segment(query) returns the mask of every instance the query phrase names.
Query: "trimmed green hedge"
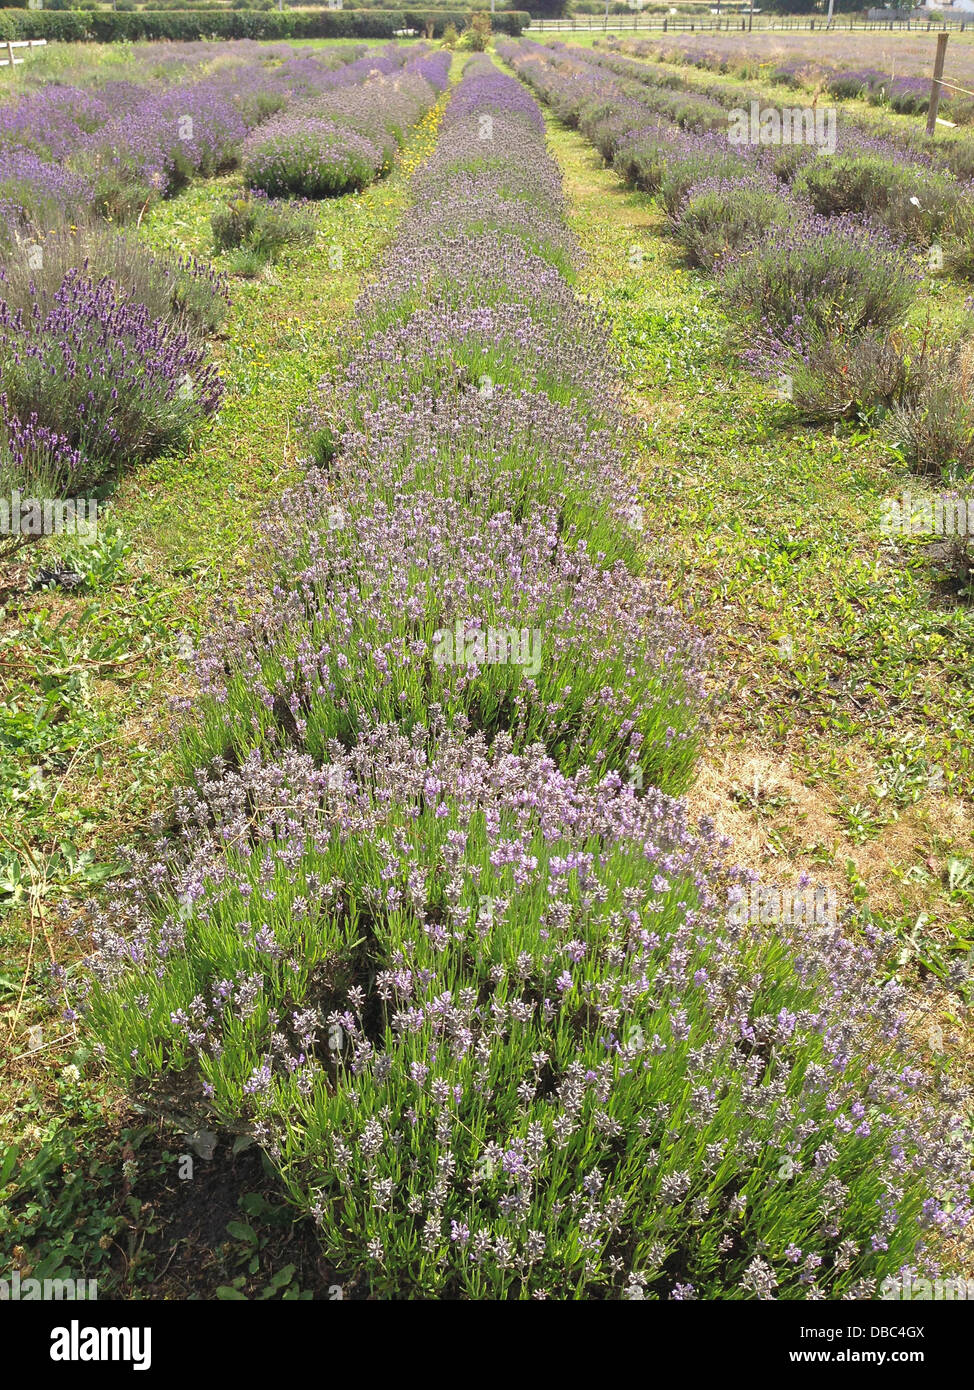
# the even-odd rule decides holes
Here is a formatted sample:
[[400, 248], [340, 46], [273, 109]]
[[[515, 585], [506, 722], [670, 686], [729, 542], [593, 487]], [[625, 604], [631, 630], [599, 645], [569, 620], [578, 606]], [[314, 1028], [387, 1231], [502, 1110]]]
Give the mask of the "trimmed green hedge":
[[[471, 11], [438, 9], [422, 10], [354, 10], [302, 12], [290, 11], [190, 11], [129, 13], [115, 12], [29, 11], [9, 9], [0, 11], [0, 38], [42, 38], [64, 42], [90, 40], [100, 41], [159, 39], [192, 41], [210, 38], [224, 39], [355, 38], [388, 39], [398, 30], [412, 28], [422, 34], [430, 21], [438, 38], [451, 21], [458, 30], [468, 26]], [[493, 31], [516, 35], [531, 22], [529, 13], [520, 11], [503, 11], [490, 15]]]
[[78, 41], [89, 37], [87, 27], [92, 15], [80, 12], [54, 12], [11, 10], [1, 10], [0, 15], [0, 39], [39, 38], [61, 41]]
[[[435, 8], [405, 11], [406, 27], [417, 28], [422, 32], [427, 22], [434, 22], [434, 37], [440, 37], [448, 24], [452, 22], [458, 30], [469, 27], [471, 12], [486, 12], [487, 5], [469, 10], [456, 10]], [[531, 16], [529, 12], [512, 10], [496, 12], [490, 15], [491, 25], [494, 32], [517, 36], [531, 23]]]

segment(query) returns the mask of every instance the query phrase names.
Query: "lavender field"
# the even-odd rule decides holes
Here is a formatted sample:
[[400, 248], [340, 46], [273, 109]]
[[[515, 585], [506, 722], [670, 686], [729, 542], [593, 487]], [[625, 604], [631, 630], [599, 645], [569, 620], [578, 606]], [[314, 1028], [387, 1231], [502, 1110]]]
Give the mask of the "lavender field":
[[857, 90], [820, 99], [644, 41], [577, 46], [491, 38], [486, 21], [457, 40], [381, 45], [161, 44], [41, 61], [0, 104], [0, 806], [0, 1013], [11, 1061], [0, 1094], [0, 1290], [65, 1279], [129, 1301], [494, 1300], [841, 1303], [965, 1298], [971, 1281], [972, 573], [974, 146], [959, 124], [928, 139], [910, 103]]
[[[834, 31], [763, 33], [759, 42], [742, 33], [685, 34], [635, 40], [645, 55], [711, 70], [731, 72], [741, 76], [778, 75], [784, 81], [807, 77], [811, 83], [826, 82], [836, 74], [868, 73], [873, 81], [890, 84], [913, 82], [929, 94], [933, 46], [930, 34], [919, 32], [909, 34], [884, 31], [845, 33]], [[955, 33], [949, 39], [946, 78], [962, 87], [974, 88], [974, 48], [966, 37]]]

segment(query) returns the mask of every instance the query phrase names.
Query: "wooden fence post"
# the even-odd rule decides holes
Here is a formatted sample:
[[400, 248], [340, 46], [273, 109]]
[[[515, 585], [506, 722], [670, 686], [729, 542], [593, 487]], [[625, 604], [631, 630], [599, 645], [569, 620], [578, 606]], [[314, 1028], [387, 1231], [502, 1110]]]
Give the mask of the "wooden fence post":
[[926, 131], [927, 136], [934, 136], [941, 91], [941, 79], [943, 75], [946, 51], [949, 35], [946, 31], [938, 34], [937, 45], [929, 105], [927, 116]]

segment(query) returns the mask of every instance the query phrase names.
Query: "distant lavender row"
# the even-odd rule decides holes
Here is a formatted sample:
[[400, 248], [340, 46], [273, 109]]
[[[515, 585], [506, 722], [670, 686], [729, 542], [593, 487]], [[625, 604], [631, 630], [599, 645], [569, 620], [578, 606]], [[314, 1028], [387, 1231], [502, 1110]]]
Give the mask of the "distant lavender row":
[[208, 356], [205, 337], [216, 328], [227, 306], [224, 281], [195, 263], [163, 263], [128, 238], [83, 218], [84, 208], [96, 205], [115, 220], [153, 192], [173, 193], [181, 180], [216, 171], [237, 158], [248, 129], [291, 98], [327, 113], [345, 151], [355, 139], [352, 124], [382, 133], [381, 162], [391, 161], [393, 149], [445, 84], [448, 56], [420, 50], [377, 50], [337, 66], [335, 56], [297, 57], [277, 50], [270, 64], [253, 54], [207, 64], [210, 76], [160, 85], [156, 66], [147, 85], [112, 82], [94, 93], [48, 86], [0, 112], [0, 208], [10, 242], [6, 268], [0, 271], [0, 360], [5, 388], [0, 419], [0, 479], [49, 493], [72, 493], [102, 478], [106, 472], [182, 442], [191, 426], [217, 409], [223, 388]]
[[[584, 95], [624, 103], [630, 111], [641, 104], [646, 115], [662, 116], [685, 131], [727, 133], [729, 109], [748, 108], [755, 99], [754, 89], [744, 84], [710, 83], [684, 79], [661, 64], [634, 60], [616, 52], [602, 52], [502, 40], [504, 52], [518, 54], [522, 63], [530, 56], [572, 79], [564, 94], [567, 100], [574, 86], [577, 101]], [[915, 182], [911, 191], [926, 204], [942, 199], [953, 175], [960, 193], [969, 194], [974, 172], [974, 141], [939, 139], [936, 143], [925, 140], [920, 130], [862, 117], [849, 110], [832, 108], [836, 118], [836, 147], [838, 153], [849, 156], [874, 155], [892, 164], [900, 174], [910, 172]], [[782, 150], [764, 147], [760, 157], [790, 178], [806, 162], [817, 156], [816, 142], [807, 139], [787, 150], [788, 165], [781, 165]], [[763, 97], [757, 104], [762, 112], [781, 109]]]
[[[963, 317], [949, 337], [930, 346], [909, 324], [909, 312], [924, 276], [948, 274], [974, 278], [974, 147], [968, 142], [952, 146], [946, 169], [921, 142], [876, 136], [855, 122], [830, 129], [826, 148], [820, 147], [823, 115], [750, 102], [746, 88], [688, 88], [677, 73], [619, 56], [525, 43], [500, 45], [517, 69], [566, 124], [579, 127], [629, 184], [657, 197], [690, 263], [721, 277], [728, 305], [739, 311], [741, 356], [761, 375], [775, 382], [806, 420], [832, 420], [881, 407], [883, 437], [920, 470], [966, 471], [973, 460], [961, 362], [974, 325]], [[755, 114], [772, 122], [811, 113], [814, 119], [801, 139], [764, 140], [752, 126]]]
[[[625, 40], [625, 51], [669, 63], [682, 63], [721, 73], [729, 71], [811, 91], [825, 90], [834, 97], [863, 97], [878, 105], [887, 105], [894, 111], [910, 114], [925, 111], [930, 91], [929, 48], [920, 41], [919, 62], [901, 41], [896, 44], [892, 63], [884, 68], [847, 62], [825, 61], [821, 39], [795, 35], [787, 41], [788, 46], [809, 49], [803, 56], [782, 57], [763, 51], [759, 57], [738, 47], [732, 38], [717, 37], [707, 42], [689, 38], [660, 40]], [[945, 90], [941, 99], [943, 109], [969, 105], [964, 95]], [[966, 55], [963, 48], [953, 58], [953, 80], [965, 81], [956, 64]], [[918, 70], [912, 73], [903, 71], [911, 65], [911, 58]], [[888, 59], [888, 50], [881, 56]]]
[[[967, 191], [974, 177], [974, 141], [968, 135], [939, 133], [935, 139], [926, 137], [922, 124], [891, 120], [877, 112], [864, 112], [852, 106], [829, 107], [835, 114], [838, 152], [846, 154], [872, 153], [919, 176], [923, 171], [935, 177], [913, 190], [929, 203], [931, 193], [943, 189], [942, 175], [954, 176]], [[679, 124], [698, 123], [696, 118], [708, 108], [718, 125], [723, 124], [719, 111], [750, 106], [756, 99], [755, 87], [745, 82], [708, 82], [697, 75], [684, 77], [660, 63], [633, 60], [615, 51], [580, 53], [585, 62], [649, 89], [644, 98], [669, 114], [676, 105]], [[924, 106], [930, 84], [916, 77], [887, 80], [882, 90], [890, 89], [897, 107], [912, 111]], [[829, 95], [840, 100], [866, 90], [879, 74], [865, 69], [836, 80]], [[794, 99], [779, 104], [762, 97], [757, 103], [762, 111], [794, 107]], [[825, 109], [821, 96], [813, 97], [810, 104], [806, 95], [805, 104]], [[806, 149], [802, 157], [808, 158], [815, 151]]]
[[[564, 120], [582, 130], [630, 183], [658, 197], [692, 261], [725, 276], [731, 296], [751, 313], [764, 342], [760, 357], [766, 371], [787, 372], [795, 349], [806, 358], [818, 337], [880, 331], [898, 323], [911, 300], [916, 274], [910, 262], [910, 243], [928, 244], [936, 225], [928, 194], [938, 176], [915, 168], [905, 184], [888, 174], [892, 168], [881, 155], [856, 149], [817, 158], [815, 146], [729, 142], [726, 108], [672, 88], [654, 86], [647, 66], [638, 82], [626, 81], [613, 71], [628, 59], [592, 59], [576, 52], [520, 43], [505, 49], [514, 65]], [[912, 196], [914, 174], [921, 197]]]
[[289, 103], [363, 84], [369, 77], [401, 70], [408, 52], [391, 46], [363, 54], [357, 48], [297, 56], [277, 48], [267, 59], [249, 51], [244, 59], [233, 56], [233, 49], [205, 75], [162, 85], [152, 70], [144, 83], [128, 80], [88, 90], [48, 85], [0, 108], [0, 206], [7, 239], [32, 226], [44, 229], [60, 216], [89, 209], [121, 222], [132, 215], [152, 197], [169, 195], [195, 176], [215, 173], [236, 163], [248, 131]]
[[390, 169], [395, 152], [412, 127], [446, 87], [450, 58], [446, 52], [411, 57], [394, 77], [376, 74], [362, 85], [304, 99], [252, 132], [243, 146], [243, 173], [248, 186], [271, 197], [292, 196], [322, 198], [360, 190]]

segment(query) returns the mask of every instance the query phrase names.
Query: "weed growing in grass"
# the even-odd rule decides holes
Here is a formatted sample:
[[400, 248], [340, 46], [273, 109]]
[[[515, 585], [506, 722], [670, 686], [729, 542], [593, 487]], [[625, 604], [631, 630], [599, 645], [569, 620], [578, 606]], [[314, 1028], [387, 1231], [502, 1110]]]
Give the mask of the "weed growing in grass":
[[214, 242], [218, 250], [241, 249], [251, 252], [257, 260], [275, 261], [286, 248], [312, 245], [316, 235], [316, 221], [309, 207], [297, 201], [275, 201], [253, 192], [248, 196], [234, 197], [212, 216]]
[[249, 137], [242, 154], [246, 185], [273, 198], [296, 195], [317, 199], [358, 191], [388, 172], [405, 132], [432, 104], [437, 91], [443, 88], [449, 60], [446, 54], [434, 54], [413, 64], [410, 74], [393, 82], [379, 75], [349, 102], [345, 94], [312, 100], [303, 109], [275, 117]]

